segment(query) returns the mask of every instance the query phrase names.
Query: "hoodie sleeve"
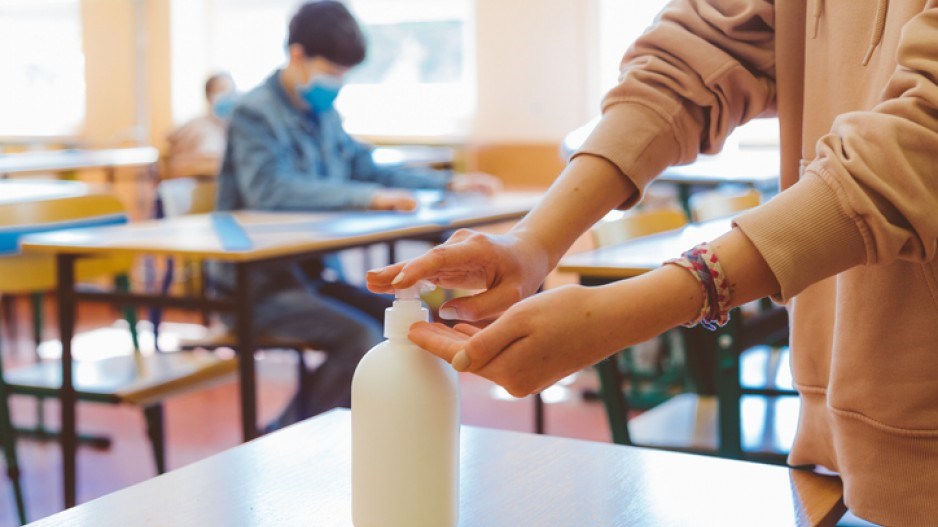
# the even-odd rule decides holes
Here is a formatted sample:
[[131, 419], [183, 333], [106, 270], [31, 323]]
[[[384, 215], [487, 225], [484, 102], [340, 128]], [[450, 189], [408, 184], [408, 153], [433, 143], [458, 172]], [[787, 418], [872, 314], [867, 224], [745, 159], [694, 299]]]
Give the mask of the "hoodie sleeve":
[[898, 66], [889, 81], [878, 104], [870, 110], [842, 114], [834, 122], [830, 132], [817, 142], [817, 157], [805, 169], [802, 178], [794, 185], [766, 204], [738, 218], [737, 224], [763, 255], [781, 285], [781, 300], [787, 300], [811, 284], [857, 265], [887, 264], [898, 259], [921, 262], [933, 261], [938, 243], [938, 45], [938, 0], [930, 0], [924, 10], [904, 26], [898, 46]]
[[598, 125], [573, 157], [586, 154], [602, 157], [613, 164], [634, 183], [640, 193], [621, 206], [629, 207], [639, 200], [644, 187], [668, 166], [692, 162], [699, 152], [714, 153], [720, 150], [727, 135], [737, 126], [755, 117], [774, 113], [775, 90], [774, 73], [774, 3], [766, 0], [674, 0], [660, 13], [657, 21], [628, 51], [621, 64], [620, 83], [605, 96], [602, 106], [603, 115]]

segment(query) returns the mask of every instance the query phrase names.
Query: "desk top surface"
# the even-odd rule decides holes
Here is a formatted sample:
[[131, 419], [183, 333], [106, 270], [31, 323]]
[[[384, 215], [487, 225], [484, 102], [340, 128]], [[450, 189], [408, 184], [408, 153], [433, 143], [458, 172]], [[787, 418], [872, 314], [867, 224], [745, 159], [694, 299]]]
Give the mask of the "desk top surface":
[[93, 187], [81, 182], [56, 180], [0, 180], [0, 204], [28, 201], [36, 201], [83, 195], [88, 193]]
[[114, 167], [121, 166], [142, 166], [156, 163], [159, 157], [158, 149], [151, 147], [135, 147], [133, 148], [124, 148], [93, 150], [64, 150], [31, 152], [0, 155], [0, 174], [74, 170], [79, 169]]
[[780, 155], [778, 150], [773, 148], [748, 148], [725, 152], [715, 155], [700, 155], [695, 162], [688, 165], [668, 167], [656, 180], [664, 182], [709, 185], [732, 184], [745, 184], [763, 187], [777, 185], [780, 172]]
[[[241, 211], [220, 215], [206, 214], [140, 222], [117, 226], [52, 232], [26, 236], [21, 245], [25, 252], [87, 254], [120, 253], [182, 255], [227, 261], [249, 261], [307, 252], [328, 251], [403, 238], [430, 235], [452, 229], [520, 218], [536, 204], [542, 194], [534, 192], [503, 192], [492, 198], [473, 196], [451, 196], [437, 202], [424, 202], [416, 212], [381, 212], [377, 211], [300, 213]], [[245, 242], [233, 249], [229, 235]], [[228, 228], [219, 228], [220, 217]]]
[[731, 230], [731, 218], [724, 218], [697, 224], [689, 224], [681, 229], [638, 238], [616, 245], [576, 254], [563, 258], [558, 268], [561, 272], [572, 272], [584, 277], [619, 279], [633, 277], [658, 268], [667, 259], [678, 257], [681, 253], [702, 242], [709, 241]]
[[[840, 480], [774, 466], [536, 435], [463, 427], [461, 441], [460, 498], [460, 527], [509, 527], [542, 526], [570, 527], [626, 525], [635, 527], [758, 526], [765, 527], [832, 525], [843, 511]], [[334, 527], [351, 527], [350, 479], [351, 437], [349, 411], [337, 410], [39, 521], [33, 527], [92, 525], [99, 527], [172, 525], [177, 527], [219, 525], [242, 527], [266, 525]]]

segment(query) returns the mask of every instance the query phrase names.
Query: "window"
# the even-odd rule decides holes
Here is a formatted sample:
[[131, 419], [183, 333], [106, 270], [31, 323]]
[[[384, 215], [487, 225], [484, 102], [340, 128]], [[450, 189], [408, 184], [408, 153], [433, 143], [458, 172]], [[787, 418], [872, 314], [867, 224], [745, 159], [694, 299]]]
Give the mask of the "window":
[[[371, 136], [447, 136], [465, 134], [475, 106], [474, 67], [471, 22], [472, 0], [351, 0], [348, 5], [362, 25], [368, 44], [367, 60], [351, 72], [336, 104], [350, 133]], [[300, 3], [293, 0], [213, 0], [207, 55], [210, 69], [229, 70], [241, 90], [246, 90], [260, 83], [276, 68], [284, 63], [288, 21]]]
[[3, 80], [0, 84], [0, 136], [50, 136], [71, 135], [78, 132], [83, 123], [85, 115], [85, 85], [79, 0], [7, 0], [0, 4], [0, 69], [3, 73]]

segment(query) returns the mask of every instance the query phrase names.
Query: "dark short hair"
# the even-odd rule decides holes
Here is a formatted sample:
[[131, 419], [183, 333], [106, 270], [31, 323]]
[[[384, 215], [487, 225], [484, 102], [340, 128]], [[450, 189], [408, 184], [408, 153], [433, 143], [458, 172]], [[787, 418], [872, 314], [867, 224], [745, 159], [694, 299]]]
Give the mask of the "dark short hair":
[[226, 72], [221, 72], [211, 75], [205, 82], [204, 88], [206, 99], [209, 95], [217, 82], [224, 80], [228, 80], [234, 82], [230, 74]]
[[360, 64], [365, 58], [365, 41], [359, 25], [347, 8], [340, 2], [332, 0], [319, 0], [303, 4], [290, 21], [287, 45], [297, 44], [301, 45], [306, 56], [310, 58], [320, 56], [334, 63], [349, 67]]

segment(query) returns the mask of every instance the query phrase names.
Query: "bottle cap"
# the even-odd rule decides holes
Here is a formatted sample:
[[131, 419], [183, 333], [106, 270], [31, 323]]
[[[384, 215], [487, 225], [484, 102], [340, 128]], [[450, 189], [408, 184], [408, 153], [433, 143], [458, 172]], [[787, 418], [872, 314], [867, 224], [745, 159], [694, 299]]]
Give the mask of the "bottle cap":
[[385, 313], [384, 336], [389, 339], [406, 339], [410, 327], [413, 323], [421, 321], [429, 321], [429, 311], [423, 305], [420, 299], [420, 294], [435, 287], [428, 282], [420, 281], [416, 284], [408, 288], [395, 290], [395, 300], [392, 307], [386, 309]]

